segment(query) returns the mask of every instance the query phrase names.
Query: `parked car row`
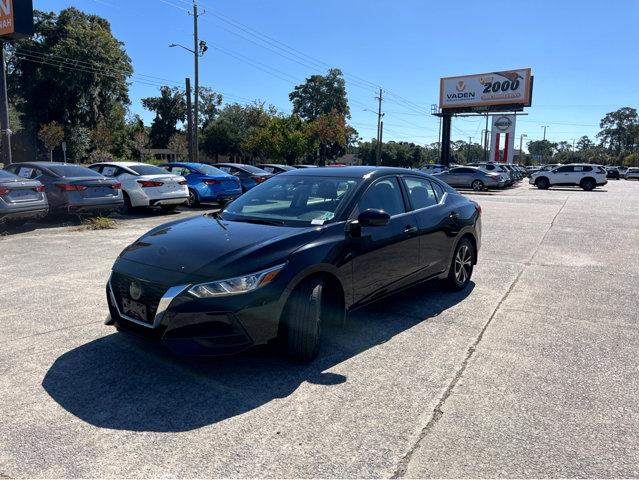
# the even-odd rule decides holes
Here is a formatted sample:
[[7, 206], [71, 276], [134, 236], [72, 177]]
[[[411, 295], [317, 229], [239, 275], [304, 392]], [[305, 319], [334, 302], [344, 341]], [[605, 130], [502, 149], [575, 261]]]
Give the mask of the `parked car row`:
[[483, 191], [487, 189], [499, 189], [509, 187], [520, 181], [526, 176], [526, 172], [523, 167], [516, 165], [487, 162], [483, 163], [474, 163], [464, 166], [454, 166], [450, 168], [438, 164], [425, 166], [421, 170], [427, 173], [430, 173], [451, 186], [458, 188], [469, 188], [475, 191]]
[[[17, 225], [51, 215], [78, 214], [106, 214], [116, 211], [129, 212], [137, 208], [159, 208], [165, 211], [172, 211], [180, 205], [195, 207], [201, 203], [212, 202], [224, 205], [234, 199], [277, 174], [296, 169], [287, 165], [273, 164], [264, 164], [257, 166], [233, 163], [221, 163], [213, 165], [184, 162], [168, 162], [157, 166], [138, 162], [103, 162], [86, 166], [53, 162], [24, 162], [6, 166], [0, 175], [0, 224]], [[298, 165], [297, 168], [312, 168], [312, 165]]]

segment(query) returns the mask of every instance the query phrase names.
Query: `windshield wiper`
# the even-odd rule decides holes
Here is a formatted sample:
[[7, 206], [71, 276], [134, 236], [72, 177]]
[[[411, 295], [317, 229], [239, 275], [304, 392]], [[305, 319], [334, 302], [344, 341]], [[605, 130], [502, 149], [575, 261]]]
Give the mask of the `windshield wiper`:
[[279, 226], [283, 226], [284, 222], [279, 220], [275, 220], [259, 218], [249, 217], [243, 217], [234, 220], [234, 221], [250, 223], [268, 225]]

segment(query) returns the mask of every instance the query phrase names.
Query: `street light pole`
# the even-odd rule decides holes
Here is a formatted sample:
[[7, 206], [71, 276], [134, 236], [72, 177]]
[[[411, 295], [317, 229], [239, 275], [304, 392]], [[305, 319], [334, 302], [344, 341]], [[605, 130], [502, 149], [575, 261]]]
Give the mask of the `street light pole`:
[[545, 164], [545, 149], [546, 133], [546, 129], [550, 126], [542, 126], [543, 130], [544, 130], [543, 139], [544, 145], [543, 143], [542, 152], [542, 164]]
[[378, 133], [377, 143], [376, 162], [376, 166], [379, 166], [380, 162], [381, 154], [382, 128], [382, 108], [383, 92], [381, 88], [379, 90], [379, 97], [377, 97], [378, 101], [378, 127], [377, 125]]
[[526, 135], [528, 134], [522, 134], [520, 135], [519, 156], [520, 161], [523, 154], [523, 150], [522, 152], [523, 144], [523, 138], [528, 136]]
[[473, 137], [469, 137], [468, 136], [469, 140], [467, 151], [467, 155], [466, 162], [468, 165], [470, 158], [471, 146], [472, 138]]
[[199, 162], [199, 141], [198, 137], [199, 117], [199, 55], [198, 14], [198, 9], [197, 0], [193, 0], [194, 37], [194, 46], [193, 50], [194, 56], [194, 116], [192, 120], [193, 124], [193, 159], [196, 163]]
[[0, 134], [2, 145], [2, 150], [0, 159], [5, 166], [12, 163], [11, 140], [11, 133], [9, 121], [8, 106], [8, 99], [6, 81], [5, 48], [5, 42], [0, 39], [0, 68], [2, 68], [2, 72], [0, 80]]

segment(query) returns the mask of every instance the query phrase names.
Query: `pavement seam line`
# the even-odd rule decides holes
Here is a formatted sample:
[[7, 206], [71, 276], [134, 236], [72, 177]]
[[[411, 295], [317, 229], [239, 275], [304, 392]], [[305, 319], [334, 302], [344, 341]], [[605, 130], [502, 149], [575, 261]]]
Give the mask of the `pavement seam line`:
[[423, 427], [414, 443], [408, 451], [400, 460], [395, 471], [391, 477], [393, 479], [403, 478], [414, 454], [428, 434], [434, 427], [442, 417], [444, 413], [443, 406], [452, 394], [454, 389], [464, 373], [469, 364], [471, 359], [488, 328], [502, 305], [517, 284], [523, 273], [531, 263], [548, 234], [554, 225], [555, 221], [567, 203], [568, 196], [553, 218], [546, 231], [539, 242], [535, 247], [532, 254], [528, 260], [522, 264], [522, 268], [519, 272], [497, 304], [494, 310], [474, 341], [468, 349], [465, 357], [457, 371], [435, 407], [430, 418], [425, 427]]
[[464, 360], [433, 410], [431, 417], [426, 425], [421, 431], [418, 437], [411, 448], [401, 459], [394, 473], [391, 477], [393, 479], [403, 478], [414, 453], [420, 445], [423, 439], [428, 435], [429, 431], [433, 428], [443, 415], [442, 408], [448, 399], [452, 394], [453, 390], [462, 376], [485, 333], [503, 303], [516, 285], [524, 271], [526, 266], [524, 265], [498, 303], [492, 313], [475, 340], [468, 349]]

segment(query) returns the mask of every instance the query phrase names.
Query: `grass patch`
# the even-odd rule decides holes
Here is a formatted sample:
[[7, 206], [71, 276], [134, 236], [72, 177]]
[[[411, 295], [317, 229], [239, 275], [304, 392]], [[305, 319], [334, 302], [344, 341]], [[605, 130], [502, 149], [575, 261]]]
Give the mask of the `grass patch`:
[[88, 230], [100, 230], [115, 229], [117, 225], [116, 221], [110, 218], [102, 216], [98, 216], [96, 217], [87, 218], [82, 221], [83, 227]]

